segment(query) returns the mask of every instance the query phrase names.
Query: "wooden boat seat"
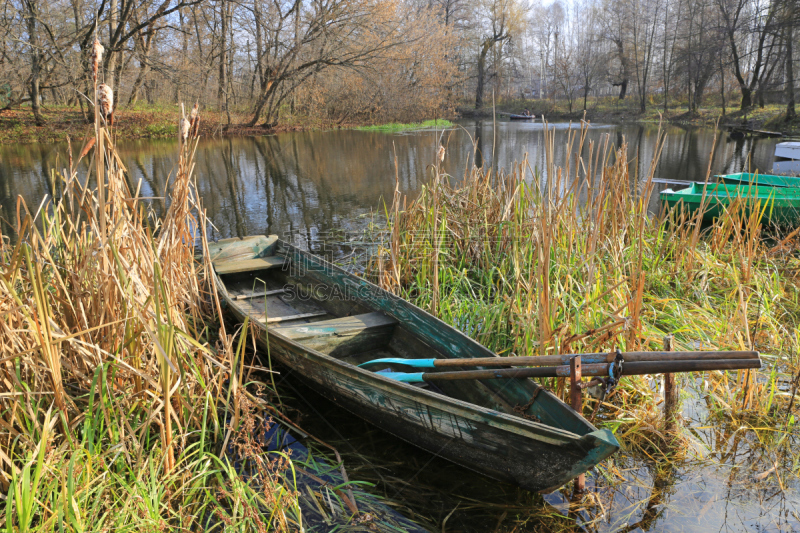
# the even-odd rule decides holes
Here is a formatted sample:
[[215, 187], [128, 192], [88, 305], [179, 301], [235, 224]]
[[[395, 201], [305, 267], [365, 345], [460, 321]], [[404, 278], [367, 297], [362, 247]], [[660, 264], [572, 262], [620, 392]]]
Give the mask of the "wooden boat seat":
[[357, 353], [372, 350], [387, 345], [392, 338], [397, 321], [391, 317], [379, 312], [373, 312], [364, 314], [297, 325], [272, 327], [270, 330], [310, 348], [334, 356], [349, 356]]
[[281, 256], [269, 256], [254, 259], [223, 261], [213, 264], [217, 273], [221, 275], [238, 273], [250, 271], [278, 268], [284, 266], [285, 258]]

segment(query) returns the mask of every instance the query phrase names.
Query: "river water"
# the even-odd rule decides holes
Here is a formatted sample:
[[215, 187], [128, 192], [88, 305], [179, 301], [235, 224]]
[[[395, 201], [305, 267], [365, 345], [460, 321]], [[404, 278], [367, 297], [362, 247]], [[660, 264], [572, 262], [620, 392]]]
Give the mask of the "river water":
[[[538, 531], [549, 528], [568, 529], [576, 523], [588, 531], [787, 531], [800, 529], [800, 498], [795, 480], [773, 475], [758, 477], [780, 458], [767, 457], [759, 443], [728, 426], [708, 423], [702, 400], [684, 401], [685, 431], [692, 448], [688, 458], [670, 466], [621, 451], [612, 468], [590, 474], [586, 481], [593, 494], [579, 506], [569, 506], [569, 496], [564, 490], [541, 496], [486, 479], [405, 444], [334, 407], [290, 379], [279, 386], [290, 414], [301, 416], [300, 425], [340, 449], [351, 479], [375, 482], [374, 490], [407, 515], [436, 531]], [[381, 212], [383, 199], [390, 202], [396, 188], [413, 199], [427, 179], [440, 143], [447, 147], [443, 168], [457, 179], [471, 163], [507, 168], [525, 156], [543, 184], [547, 181], [542, 123], [472, 122], [444, 132], [432, 130], [395, 134], [346, 130], [290, 133], [254, 138], [203, 139], [198, 148], [196, 172], [198, 187], [218, 238], [273, 232], [300, 244], [327, 241], [326, 235], [334, 231], [339, 241], [362, 231]], [[665, 126], [665, 145], [654, 177], [659, 180], [703, 181], [707, 174], [772, 170], [775, 139], [731, 139], [724, 133], [716, 137], [712, 129]], [[0, 146], [0, 229], [9, 236], [16, 216], [17, 197], [22, 196], [32, 211], [52, 192], [51, 170], [65, 167], [66, 144]], [[164, 192], [177, 162], [177, 142], [172, 140], [120, 141], [119, 151], [133, 185], [141, 183], [142, 195], [152, 197], [156, 212], [164, 208]], [[644, 179], [658, 143], [658, 125], [592, 125], [587, 140], [618, 146], [627, 140], [632, 182]], [[557, 164], [564, 162], [568, 124], [552, 124], [555, 134], [553, 157]], [[656, 213], [661, 207], [656, 193], [649, 207]], [[658, 191], [674, 185], [657, 184]]]
[[[541, 181], [547, 182], [542, 123], [498, 122], [495, 136], [491, 122], [462, 122], [459, 127], [445, 132], [426, 131], [392, 134], [347, 130], [299, 132], [260, 137], [203, 139], [198, 147], [196, 172], [200, 194], [220, 237], [265, 233], [302, 236], [316, 240], [320, 232], [358, 230], [363, 223], [361, 216], [380, 211], [383, 198], [390, 202], [398, 179], [400, 191], [413, 197], [429, 176], [425, 169], [434, 162], [439, 140], [447, 147], [443, 168], [455, 177], [463, 176], [465, 167], [472, 162], [475, 143], [478, 164], [507, 168], [527, 154], [532, 169], [542, 170]], [[65, 167], [67, 148], [65, 144], [0, 145], [0, 211], [4, 233], [8, 233], [7, 221], [13, 221], [18, 194], [34, 207], [51, 191], [50, 169]], [[656, 173], [656, 179], [704, 181], [714, 140], [713, 129], [665, 127], [666, 140]], [[177, 140], [119, 141], [118, 148], [134, 185], [141, 180], [143, 196], [163, 196], [168, 176], [175, 174]], [[589, 130], [588, 141], [618, 145], [627, 140], [633, 175], [644, 179], [657, 144], [658, 125], [595, 125]], [[723, 134], [718, 140], [711, 167], [712, 173], [737, 172], [747, 168], [771, 171], [775, 140], [750, 138], [734, 141]], [[555, 123], [554, 162], [564, 163], [568, 124]], [[80, 147], [76, 140], [73, 147], [75, 158]], [[651, 207], [657, 210], [658, 200], [655, 194]], [[493, 162], [493, 143], [498, 157]], [[656, 191], [669, 186], [659, 183]]]

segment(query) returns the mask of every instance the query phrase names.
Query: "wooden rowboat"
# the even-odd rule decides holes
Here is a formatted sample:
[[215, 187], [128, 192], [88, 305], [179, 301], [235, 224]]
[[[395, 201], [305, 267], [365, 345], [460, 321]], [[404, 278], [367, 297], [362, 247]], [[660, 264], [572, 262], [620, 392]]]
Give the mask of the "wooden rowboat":
[[755, 209], [759, 210], [762, 221], [778, 226], [794, 227], [800, 224], [800, 189], [749, 185], [738, 185], [719, 183], [692, 183], [690, 187], [676, 191], [669, 189], [662, 190], [659, 198], [671, 209], [678, 208], [693, 212], [703, 207], [703, 220], [709, 222], [718, 217], [735, 202], [742, 202], [747, 213]]
[[211, 243], [210, 250], [218, 289], [228, 308], [240, 321], [249, 318], [261, 331], [260, 342], [269, 346], [270, 355], [333, 402], [398, 437], [439, 456], [496, 479], [513, 483], [532, 491], [548, 491], [560, 487], [618, 450], [619, 445], [610, 430], [598, 430], [570, 407], [529, 379], [475, 380], [413, 385], [386, 378], [381, 372], [403, 368], [358, 368], [358, 364], [385, 357], [420, 358], [492, 357], [496, 355], [463, 334], [411, 304], [319, 258], [273, 237], [257, 236]]

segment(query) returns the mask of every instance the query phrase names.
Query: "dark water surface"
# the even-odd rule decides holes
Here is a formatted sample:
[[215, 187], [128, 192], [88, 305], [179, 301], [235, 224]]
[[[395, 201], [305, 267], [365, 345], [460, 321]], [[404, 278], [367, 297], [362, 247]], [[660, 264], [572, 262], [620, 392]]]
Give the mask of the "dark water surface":
[[[685, 430], [692, 450], [687, 459], [669, 466], [623, 452], [586, 478], [592, 493], [581, 505], [570, 507], [566, 490], [541, 497], [482, 477], [405, 444], [338, 409], [290, 380], [278, 387], [291, 415], [301, 416], [300, 425], [341, 450], [351, 479], [375, 482], [374, 490], [410, 517], [433, 529], [450, 532], [540, 531], [580, 524], [587, 531], [790, 531], [800, 529], [800, 500], [795, 479], [772, 475], [758, 478], [777, 461], [791, 462], [791, 458], [768, 458], [760, 443], [732, 427], [709, 421], [702, 400], [685, 400]], [[473, 141], [478, 150], [474, 162], [507, 168], [527, 154], [532, 169], [546, 168], [542, 124], [498, 122], [496, 130], [496, 162], [492, 161], [493, 130], [491, 122], [461, 122], [460, 127], [446, 132], [422, 131], [402, 134], [350, 131], [302, 132], [255, 138], [210, 139], [199, 142], [196, 172], [199, 189], [219, 237], [275, 232], [296, 242], [322, 241], [326, 232], [359, 232], [382, 210], [382, 200], [391, 201], [397, 183], [401, 192], [414, 197], [429, 177], [428, 166], [434, 162], [440, 137], [447, 148], [443, 168], [457, 178], [473, 163]], [[772, 170], [775, 140], [750, 138], [733, 141], [722, 133], [712, 159], [713, 129], [665, 127], [666, 141], [655, 178], [663, 180], [704, 180], [711, 160], [711, 173]], [[33, 211], [51, 191], [50, 169], [65, 166], [66, 145], [33, 145], [0, 147], [0, 227], [7, 236], [15, 219], [17, 195], [21, 195]], [[176, 140], [119, 142], [119, 150], [133, 186], [141, 182], [142, 196], [162, 196], [177, 159]], [[587, 134], [595, 143], [629, 144], [632, 181], [644, 178], [657, 146], [657, 125], [596, 125]], [[555, 124], [554, 161], [561, 165], [565, 157], [566, 124]], [[651, 203], [651, 211], [660, 209], [657, 193]], [[163, 200], [153, 200], [154, 210], [163, 209]], [[670, 185], [658, 184], [656, 192]]]

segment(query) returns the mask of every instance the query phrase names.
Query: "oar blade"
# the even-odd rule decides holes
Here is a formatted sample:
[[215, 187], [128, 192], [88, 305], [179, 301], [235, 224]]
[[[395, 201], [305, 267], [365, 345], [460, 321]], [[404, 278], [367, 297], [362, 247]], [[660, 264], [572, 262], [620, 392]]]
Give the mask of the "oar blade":
[[423, 372], [415, 373], [389, 372], [390, 371], [379, 371], [381, 372], [376, 372], [376, 374], [398, 381], [405, 383], [421, 383], [425, 381], [423, 378]]
[[434, 368], [434, 363], [435, 359], [417, 359], [395, 358], [382, 358], [365, 362], [357, 366], [363, 367], [381, 364], [398, 364], [408, 366], [415, 368]]

